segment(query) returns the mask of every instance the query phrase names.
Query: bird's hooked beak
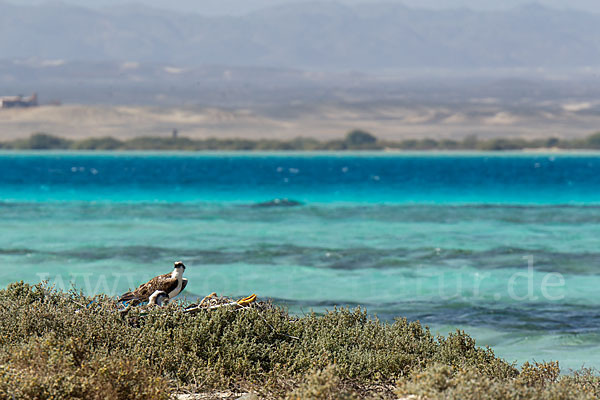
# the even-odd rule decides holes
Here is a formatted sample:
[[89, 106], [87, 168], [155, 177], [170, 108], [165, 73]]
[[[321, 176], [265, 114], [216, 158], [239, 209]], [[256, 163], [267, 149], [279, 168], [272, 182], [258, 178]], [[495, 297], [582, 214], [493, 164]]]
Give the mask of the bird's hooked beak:
[[186, 268], [184, 264], [182, 263], [184, 262], [179, 261], [177, 262], [175, 262], [174, 265], [175, 268], [183, 268], [184, 271]]

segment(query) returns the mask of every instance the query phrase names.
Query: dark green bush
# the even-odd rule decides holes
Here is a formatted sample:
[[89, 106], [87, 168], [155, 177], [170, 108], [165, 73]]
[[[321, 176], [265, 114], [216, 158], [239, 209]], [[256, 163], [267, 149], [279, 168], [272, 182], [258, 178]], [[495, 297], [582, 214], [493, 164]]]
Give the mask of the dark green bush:
[[369, 133], [361, 130], [353, 130], [347, 134], [344, 141], [346, 145], [349, 149], [368, 149], [373, 150], [381, 148], [381, 147], [377, 145], [377, 138]]
[[558, 147], [561, 145], [561, 141], [560, 139], [555, 137], [551, 137], [546, 140], [543, 146], [549, 148]]
[[43, 133], [37, 133], [32, 135], [27, 139], [21, 140], [17, 140], [11, 143], [10, 147], [17, 149], [46, 150], [59, 149], [67, 149], [72, 145], [72, 141], [55, 136]]
[[493, 151], [504, 150], [517, 150], [532, 147], [529, 143], [522, 139], [509, 139], [500, 138], [496, 139], [492, 139], [487, 141], [482, 141], [478, 142], [478, 149], [481, 150]]
[[598, 149], [600, 149], [600, 132], [587, 136], [586, 141], [587, 148]]
[[100, 138], [93, 138], [85, 139], [78, 141], [74, 142], [71, 146], [72, 149], [79, 150], [115, 150], [123, 148], [123, 142], [120, 141], [111, 137], [102, 137]]

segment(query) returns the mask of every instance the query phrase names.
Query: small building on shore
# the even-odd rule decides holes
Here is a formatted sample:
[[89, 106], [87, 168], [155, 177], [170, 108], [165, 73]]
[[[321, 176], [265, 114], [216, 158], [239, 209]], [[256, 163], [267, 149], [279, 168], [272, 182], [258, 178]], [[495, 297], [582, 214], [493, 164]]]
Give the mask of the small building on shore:
[[34, 107], [38, 106], [38, 99], [37, 92], [31, 95], [33, 96], [25, 97], [21, 95], [17, 96], [0, 97], [0, 108], [23, 108]]

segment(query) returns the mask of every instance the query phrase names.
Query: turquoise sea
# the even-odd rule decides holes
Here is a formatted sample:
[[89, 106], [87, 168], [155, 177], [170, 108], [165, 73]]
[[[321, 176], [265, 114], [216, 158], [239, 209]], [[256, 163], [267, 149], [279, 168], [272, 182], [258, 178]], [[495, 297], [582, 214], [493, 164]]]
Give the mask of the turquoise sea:
[[421, 321], [443, 335], [460, 327], [510, 361], [559, 360], [563, 368], [600, 367], [600, 154], [318, 154], [76, 153], [20, 153], [0, 152], [0, 285], [21, 279], [33, 283], [46, 279], [59, 288], [69, 289], [72, 283], [88, 294], [119, 294], [160, 273], [168, 272], [176, 260], [184, 261], [189, 284], [185, 292], [189, 299], [215, 292], [235, 297], [256, 293], [261, 299], [270, 298], [297, 313], [320, 311], [338, 305], [364, 305], [369, 313], [387, 321], [399, 317]]

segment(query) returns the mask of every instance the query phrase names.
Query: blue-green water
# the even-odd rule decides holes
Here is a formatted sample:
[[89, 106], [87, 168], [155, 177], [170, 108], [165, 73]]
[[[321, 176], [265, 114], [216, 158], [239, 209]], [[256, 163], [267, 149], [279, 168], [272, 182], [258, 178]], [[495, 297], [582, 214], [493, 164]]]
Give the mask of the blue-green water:
[[[481, 345], [492, 345], [497, 353], [511, 361], [559, 359], [563, 367], [600, 366], [600, 156], [590, 155], [302, 155], [284, 156], [276, 155], [104, 154], [0, 153], [0, 285], [21, 279], [34, 283], [46, 278], [60, 288], [70, 288], [70, 281], [89, 294], [104, 292], [115, 296], [155, 275], [169, 271], [173, 261], [181, 259], [187, 264], [188, 298], [215, 292], [239, 297], [253, 293], [288, 305], [292, 311], [300, 313], [343, 305], [363, 305], [383, 319], [402, 317], [420, 320], [442, 335], [458, 327], [474, 335]], [[295, 207], [259, 205], [274, 198], [291, 198], [303, 204]]]

